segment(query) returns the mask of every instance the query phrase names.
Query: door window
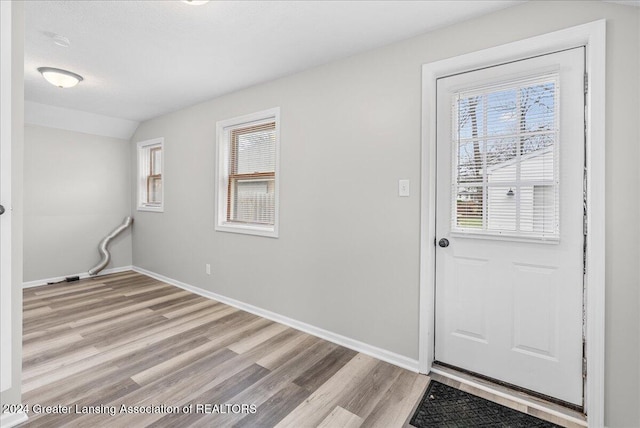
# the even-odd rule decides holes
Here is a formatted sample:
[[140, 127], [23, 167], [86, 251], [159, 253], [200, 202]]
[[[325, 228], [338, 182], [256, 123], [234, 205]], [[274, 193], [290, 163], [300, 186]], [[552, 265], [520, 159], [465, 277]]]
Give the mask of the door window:
[[559, 236], [558, 126], [558, 74], [546, 74], [503, 84], [466, 88], [455, 93], [452, 99], [452, 144], [454, 164], [452, 185], [452, 232], [468, 234], [495, 235], [557, 240]]

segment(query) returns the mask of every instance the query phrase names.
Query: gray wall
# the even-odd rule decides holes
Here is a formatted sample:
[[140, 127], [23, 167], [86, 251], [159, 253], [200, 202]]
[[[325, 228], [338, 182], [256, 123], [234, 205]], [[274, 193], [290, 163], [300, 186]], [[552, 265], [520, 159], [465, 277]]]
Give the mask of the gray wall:
[[[419, 203], [421, 104], [421, 64], [600, 19], [607, 18], [607, 154], [606, 403], [606, 424], [611, 427], [639, 426], [640, 298], [638, 294], [640, 251], [638, 221], [640, 210], [635, 190], [640, 184], [638, 169], [638, 120], [639, 32], [640, 10], [602, 2], [530, 2], [266, 84], [260, 85], [142, 123], [132, 142], [158, 137], [165, 137], [165, 213], [136, 213], [133, 262], [137, 266], [411, 358], [418, 359]], [[279, 239], [214, 232], [215, 121], [274, 107], [281, 106], [281, 211]], [[397, 197], [397, 179], [411, 179], [411, 198]], [[212, 276], [205, 275], [205, 262], [212, 264]]]
[[[25, 129], [24, 194], [24, 278], [25, 282], [85, 273], [101, 259], [97, 249], [101, 239], [122, 222], [123, 218], [131, 213], [131, 175], [129, 141], [33, 125], [27, 125]], [[110, 243], [112, 258], [107, 268], [130, 266], [132, 261], [131, 231], [126, 231]]]

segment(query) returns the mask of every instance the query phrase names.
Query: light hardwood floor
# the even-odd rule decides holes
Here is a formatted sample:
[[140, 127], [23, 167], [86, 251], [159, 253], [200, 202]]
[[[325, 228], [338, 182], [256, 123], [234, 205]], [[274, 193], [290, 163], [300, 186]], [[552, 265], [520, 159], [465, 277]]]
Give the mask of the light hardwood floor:
[[[21, 426], [126, 427], [272, 427], [402, 427], [428, 384], [428, 378], [290, 328], [171, 286], [132, 271], [76, 282], [26, 289], [24, 294], [23, 357], [23, 403], [29, 405], [29, 420]], [[179, 406], [180, 412], [165, 413], [120, 413], [122, 406]], [[245, 412], [236, 413], [241, 407], [209, 409], [197, 405], [245, 405]], [[194, 405], [183, 414], [183, 407]], [[59, 406], [47, 409], [38, 406]]]

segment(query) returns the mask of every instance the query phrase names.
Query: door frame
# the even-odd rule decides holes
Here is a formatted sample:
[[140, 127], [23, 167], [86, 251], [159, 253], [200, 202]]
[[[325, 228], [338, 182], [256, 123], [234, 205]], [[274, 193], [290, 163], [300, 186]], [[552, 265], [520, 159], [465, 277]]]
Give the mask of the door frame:
[[426, 374], [430, 371], [434, 360], [435, 304], [436, 148], [436, 82], [438, 78], [585, 45], [585, 67], [588, 87], [585, 118], [586, 131], [585, 148], [587, 175], [587, 208], [586, 267], [584, 277], [584, 301], [587, 373], [585, 385], [584, 410], [589, 426], [604, 426], [605, 290], [605, 121], [597, 118], [605, 118], [605, 79], [606, 19], [585, 24], [479, 51], [422, 65], [421, 193], [420, 264], [419, 337], [419, 371]]
[[12, 267], [11, 263], [12, 239], [11, 233], [12, 229], [11, 215], [12, 205], [11, 193], [12, 149], [12, 110], [13, 106], [12, 83], [12, 2], [1, 2], [0, 6], [1, 10], [0, 15], [2, 23], [0, 39], [1, 43], [0, 52], [1, 61], [0, 72], [0, 91], [2, 95], [0, 107], [0, 188], [2, 199], [0, 203], [4, 205], [6, 210], [0, 221], [0, 232], [2, 239], [0, 246], [0, 315], [0, 330], [2, 334], [2, 343], [0, 359], [0, 371], [2, 379], [0, 383], [0, 391], [4, 392], [12, 387], [13, 352], [12, 347], [13, 340], [12, 325]]

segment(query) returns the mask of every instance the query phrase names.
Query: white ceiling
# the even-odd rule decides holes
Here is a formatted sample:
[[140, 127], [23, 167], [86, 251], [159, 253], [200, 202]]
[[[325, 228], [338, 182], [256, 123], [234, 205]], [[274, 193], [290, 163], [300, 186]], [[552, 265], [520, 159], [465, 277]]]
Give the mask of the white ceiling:
[[[25, 60], [25, 98], [33, 102], [135, 121], [141, 121], [240, 89], [417, 35], [447, 25], [513, 5], [518, 1], [286, 1], [214, 1], [202, 6], [191, 6], [178, 1], [99, 1], [26, 1]], [[59, 89], [46, 82], [36, 69], [42, 66], [64, 68], [84, 76], [85, 80], [73, 89]], [[52, 39], [54, 33], [66, 37], [71, 43], [69, 47], [57, 46]]]

